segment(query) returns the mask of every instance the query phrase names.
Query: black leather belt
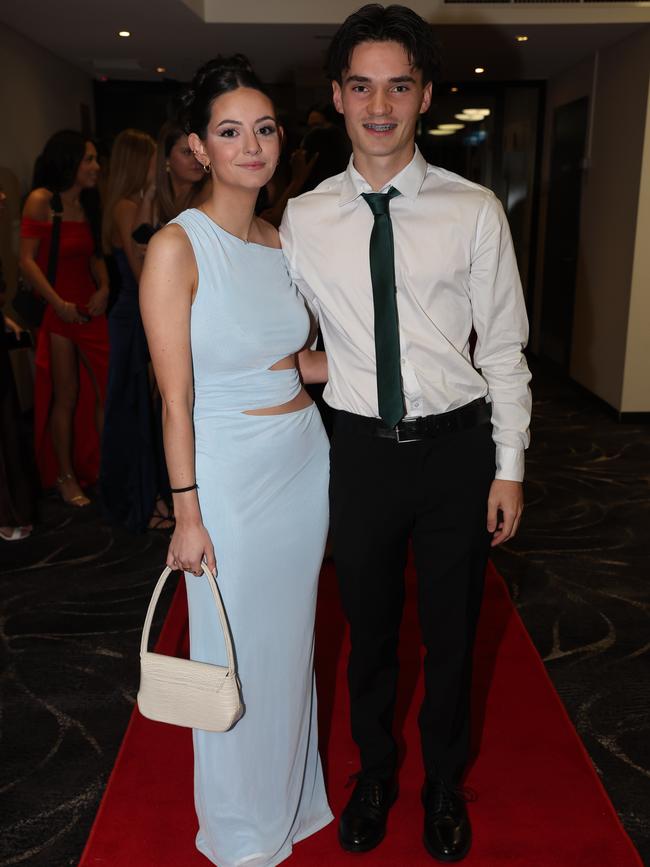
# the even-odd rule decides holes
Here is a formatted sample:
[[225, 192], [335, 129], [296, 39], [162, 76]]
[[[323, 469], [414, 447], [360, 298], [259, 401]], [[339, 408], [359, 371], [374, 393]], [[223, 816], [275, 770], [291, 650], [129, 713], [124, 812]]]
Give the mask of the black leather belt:
[[445, 413], [402, 420], [394, 429], [388, 428], [381, 419], [371, 418], [346, 412], [340, 410], [336, 412], [336, 429], [372, 436], [391, 439], [399, 443], [414, 442], [434, 438], [444, 434], [452, 433], [486, 424], [491, 421], [491, 405], [482, 397], [468, 404]]

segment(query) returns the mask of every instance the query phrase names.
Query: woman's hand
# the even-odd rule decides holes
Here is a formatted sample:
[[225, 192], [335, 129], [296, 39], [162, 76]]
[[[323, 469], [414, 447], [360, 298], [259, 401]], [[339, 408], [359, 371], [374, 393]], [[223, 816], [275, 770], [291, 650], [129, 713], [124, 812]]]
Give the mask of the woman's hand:
[[74, 303], [65, 301], [62, 298], [54, 307], [56, 314], [65, 322], [70, 324], [75, 323], [81, 324], [85, 321]]
[[208, 533], [202, 523], [194, 524], [184, 524], [178, 521], [169, 546], [166, 565], [174, 569], [178, 569], [199, 576], [203, 574], [201, 564], [204, 559], [211, 574], [216, 575], [216, 559], [213, 546]]
[[88, 313], [92, 316], [100, 316], [105, 312], [109, 295], [109, 289], [105, 287], [96, 291], [91, 295], [87, 304]]
[[24, 329], [10, 317], [5, 315], [4, 318], [5, 326], [9, 331], [13, 332], [17, 339], [21, 337], [19, 336], [23, 333]]

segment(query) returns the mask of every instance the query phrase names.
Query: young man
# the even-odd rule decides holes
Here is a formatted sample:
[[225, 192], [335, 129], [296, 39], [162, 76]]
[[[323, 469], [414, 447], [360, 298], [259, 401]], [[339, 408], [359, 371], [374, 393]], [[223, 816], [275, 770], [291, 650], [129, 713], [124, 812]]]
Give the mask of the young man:
[[[527, 339], [527, 319], [510, 235], [502, 208], [492, 192], [425, 161], [413, 143], [418, 117], [429, 109], [436, 68], [434, 39], [429, 25], [407, 7], [370, 4], [348, 18], [332, 40], [328, 61], [335, 107], [344, 115], [354, 154], [346, 171], [289, 203], [281, 229], [282, 242], [294, 279], [321, 322], [330, 371], [324, 399], [336, 410], [330, 482], [333, 551], [351, 637], [349, 676], [352, 734], [360, 750], [361, 774], [340, 822], [339, 837], [344, 850], [368, 852], [383, 839], [388, 811], [397, 796], [397, 749], [392, 728], [398, 670], [397, 649], [404, 590], [403, 573], [410, 539], [417, 569], [419, 616], [425, 649], [425, 697], [419, 717], [424, 768], [424, 844], [434, 859], [460, 861], [470, 849], [471, 831], [459, 785], [468, 760], [471, 657], [489, 548], [514, 536], [522, 513], [523, 458], [530, 416], [529, 372], [521, 351]], [[472, 328], [477, 336], [473, 360], [469, 352]]]

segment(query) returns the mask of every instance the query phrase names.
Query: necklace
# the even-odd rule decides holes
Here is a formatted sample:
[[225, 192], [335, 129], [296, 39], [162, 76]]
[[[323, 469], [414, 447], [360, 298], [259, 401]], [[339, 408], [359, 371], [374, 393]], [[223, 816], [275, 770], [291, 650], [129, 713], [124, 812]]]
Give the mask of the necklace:
[[196, 209], [208, 217], [208, 219], [228, 234], [237, 239], [243, 242], [244, 244], [249, 245], [250, 242], [248, 237], [242, 237], [233, 232], [231, 232], [223, 227], [215, 220], [211, 217], [207, 210], [202, 206], [200, 206]]

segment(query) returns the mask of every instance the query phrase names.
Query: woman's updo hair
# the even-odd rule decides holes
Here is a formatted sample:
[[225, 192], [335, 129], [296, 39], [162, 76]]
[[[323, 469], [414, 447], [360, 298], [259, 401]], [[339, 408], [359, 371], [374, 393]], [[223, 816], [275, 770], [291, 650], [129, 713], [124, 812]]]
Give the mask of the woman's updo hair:
[[196, 73], [189, 88], [181, 98], [181, 111], [180, 116], [181, 124], [187, 135], [194, 131], [201, 139], [205, 138], [213, 104], [218, 97], [241, 87], [251, 88], [259, 91], [268, 97], [268, 93], [254, 72], [248, 59], [242, 54], [236, 54], [227, 58], [220, 55], [201, 66]]

